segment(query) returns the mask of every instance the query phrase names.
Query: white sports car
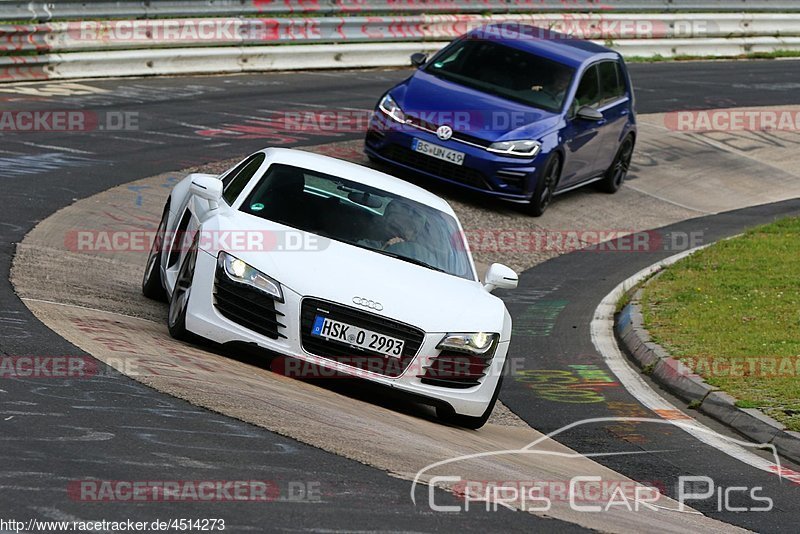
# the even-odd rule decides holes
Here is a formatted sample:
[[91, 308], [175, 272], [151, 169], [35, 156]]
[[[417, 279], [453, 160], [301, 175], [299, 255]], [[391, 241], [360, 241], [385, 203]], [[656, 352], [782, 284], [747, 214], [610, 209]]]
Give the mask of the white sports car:
[[493, 263], [480, 284], [462, 229], [451, 207], [441, 198], [414, 185], [360, 165], [297, 150], [268, 148], [253, 154], [220, 176], [192, 173], [173, 188], [164, 210], [143, 277], [143, 293], [150, 298], [170, 300], [168, 327], [172, 337], [187, 339], [193, 335], [220, 343], [246, 343], [282, 356], [288, 368], [299, 369], [297, 364], [349, 376], [356, 376], [394, 388], [436, 408], [438, 418], [462, 426], [479, 429], [487, 420], [498, 396], [511, 334], [511, 318], [502, 301], [490, 293], [494, 288], [516, 288], [518, 276], [508, 267]]

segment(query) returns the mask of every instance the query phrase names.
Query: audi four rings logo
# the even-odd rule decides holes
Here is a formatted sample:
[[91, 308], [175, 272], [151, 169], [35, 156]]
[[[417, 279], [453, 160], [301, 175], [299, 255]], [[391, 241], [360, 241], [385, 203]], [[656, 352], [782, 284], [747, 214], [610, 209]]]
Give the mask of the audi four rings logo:
[[436, 134], [439, 139], [443, 141], [449, 140], [452, 136], [453, 132], [452, 128], [446, 125], [442, 125], [436, 130]]
[[382, 311], [383, 307], [381, 303], [361, 297], [354, 297], [352, 300], [353, 303], [359, 305], [378, 311]]

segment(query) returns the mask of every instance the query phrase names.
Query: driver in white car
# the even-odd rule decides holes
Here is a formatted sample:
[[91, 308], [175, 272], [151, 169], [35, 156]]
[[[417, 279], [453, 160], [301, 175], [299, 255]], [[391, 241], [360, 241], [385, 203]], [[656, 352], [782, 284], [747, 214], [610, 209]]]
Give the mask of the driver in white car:
[[361, 243], [376, 249], [383, 250], [402, 256], [418, 260], [434, 266], [438, 263], [436, 258], [424, 243], [425, 235], [426, 218], [409, 204], [400, 200], [395, 199], [390, 202], [384, 210], [383, 221], [385, 239], [380, 241], [368, 240], [362, 240]]

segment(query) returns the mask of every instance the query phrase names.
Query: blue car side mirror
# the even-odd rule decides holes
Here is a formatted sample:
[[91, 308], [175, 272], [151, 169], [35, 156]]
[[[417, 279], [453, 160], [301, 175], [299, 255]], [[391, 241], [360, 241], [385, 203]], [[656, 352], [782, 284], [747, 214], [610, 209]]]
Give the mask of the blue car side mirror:
[[589, 106], [582, 106], [577, 113], [577, 117], [582, 119], [596, 122], [604, 120], [603, 114], [593, 108]]
[[420, 67], [426, 63], [427, 59], [427, 55], [423, 53], [415, 53], [410, 56], [412, 66], [416, 67]]

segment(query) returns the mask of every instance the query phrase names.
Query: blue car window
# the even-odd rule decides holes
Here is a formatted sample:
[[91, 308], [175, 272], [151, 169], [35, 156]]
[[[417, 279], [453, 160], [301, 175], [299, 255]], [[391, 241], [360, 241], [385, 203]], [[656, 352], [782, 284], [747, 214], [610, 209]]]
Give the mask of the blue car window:
[[593, 65], [585, 72], [578, 87], [575, 98], [575, 107], [578, 108], [585, 106], [596, 108], [599, 104], [601, 100], [601, 94], [597, 66]]
[[609, 103], [619, 99], [625, 95], [625, 86], [621, 71], [618, 62], [614, 61], [605, 61], [599, 64], [600, 81], [602, 89], [602, 103]]

